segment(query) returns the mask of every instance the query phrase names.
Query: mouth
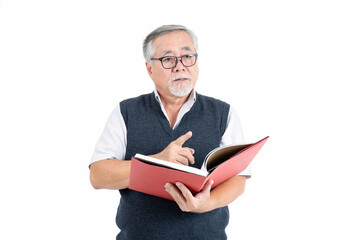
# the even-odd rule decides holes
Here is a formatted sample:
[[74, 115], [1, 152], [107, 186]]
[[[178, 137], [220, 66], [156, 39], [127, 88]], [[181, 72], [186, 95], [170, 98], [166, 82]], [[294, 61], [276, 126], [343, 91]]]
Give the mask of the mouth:
[[181, 73], [179, 74], [177, 74], [169, 79], [169, 82], [177, 82], [186, 81], [191, 79], [191, 76], [189, 74]]
[[179, 78], [174, 80], [172, 81], [181, 81], [190, 80], [187, 78]]

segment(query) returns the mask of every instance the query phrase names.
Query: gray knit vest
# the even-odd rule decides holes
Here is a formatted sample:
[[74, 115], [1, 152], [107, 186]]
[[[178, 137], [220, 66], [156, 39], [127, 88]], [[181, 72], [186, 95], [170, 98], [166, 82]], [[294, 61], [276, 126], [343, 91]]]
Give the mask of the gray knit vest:
[[[192, 147], [195, 151], [195, 162], [194, 167], [200, 168], [207, 153], [218, 146], [226, 127], [229, 110], [228, 104], [216, 99], [197, 94], [196, 101], [190, 111], [186, 113], [177, 127], [172, 129], [153, 93], [122, 101], [120, 105], [121, 113], [124, 119], [127, 130], [127, 146], [125, 159], [129, 159], [137, 153], [148, 155], [155, 154], [167, 147], [169, 143], [191, 130], [193, 134], [191, 138], [185, 142], [184, 147]], [[117, 240], [121, 239], [142, 240], [148, 239], [153, 240], [160, 239], [164, 240], [189, 239], [206, 239], [217, 240], [226, 239], [225, 229], [229, 220], [228, 207], [222, 207], [206, 213], [200, 214], [182, 212], [175, 202], [131, 190], [120, 190], [121, 197], [116, 219], [117, 224], [121, 231], [117, 236]]]

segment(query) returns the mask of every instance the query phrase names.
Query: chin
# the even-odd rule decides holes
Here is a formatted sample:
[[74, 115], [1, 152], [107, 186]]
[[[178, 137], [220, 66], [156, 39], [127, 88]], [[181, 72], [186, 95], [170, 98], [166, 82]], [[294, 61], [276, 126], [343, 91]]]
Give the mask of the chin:
[[171, 93], [175, 96], [180, 97], [184, 97], [188, 95], [193, 89], [193, 85], [192, 83], [190, 84], [186, 84], [186, 86], [182, 86], [182, 84], [179, 85], [181, 86], [174, 86], [170, 85], [169, 89]]

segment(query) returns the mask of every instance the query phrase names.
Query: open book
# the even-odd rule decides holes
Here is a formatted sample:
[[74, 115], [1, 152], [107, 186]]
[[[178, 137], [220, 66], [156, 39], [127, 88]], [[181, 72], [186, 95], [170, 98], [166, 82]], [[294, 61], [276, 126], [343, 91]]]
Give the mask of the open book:
[[168, 199], [173, 200], [170, 194], [165, 191], [164, 185], [168, 182], [172, 183], [181, 182], [186, 185], [189, 190], [194, 194], [199, 193], [210, 178], [214, 181], [212, 188], [213, 188], [230, 178], [238, 174], [247, 168], [247, 167], [257, 154], [269, 137], [266, 137], [261, 140], [252, 144], [232, 145], [219, 147], [211, 151], [206, 157], [201, 169], [174, 163], [146, 156], [137, 153], [132, 159], [131, 166], [129, 188], [137, 191]]

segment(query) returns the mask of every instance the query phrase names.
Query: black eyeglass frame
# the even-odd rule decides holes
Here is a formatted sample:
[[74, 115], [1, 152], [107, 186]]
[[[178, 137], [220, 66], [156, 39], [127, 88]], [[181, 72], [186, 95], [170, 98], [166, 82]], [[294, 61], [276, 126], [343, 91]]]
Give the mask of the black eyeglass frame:
[[[168, 69], [172, 69], [176, 67], [178, 63], [178, 59], [180, 59], [181, 63], [186, 67], [191, 67], [195, 65], [197, 61], [198, 53], [194, 53], [196, 54], [186, 54], [179, 57], [173, 56], [166, 56], [158, 58], [151, 58], [151, 60], [158, 60], [160, 61], [163, 68]], [[165, 59], [166, 58], [175, 58], [176, 60], [175, 64], [174, 66], [169, 68], [165, 67], [164, 67], [163, 63], [163, 59]], [[187, 57], [185, 56], [195, 56], [195, 62], [191, 65], [185, 65], [182, 60], [183, 57]]]

